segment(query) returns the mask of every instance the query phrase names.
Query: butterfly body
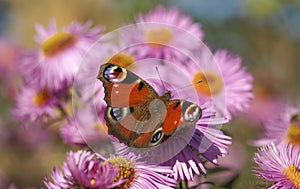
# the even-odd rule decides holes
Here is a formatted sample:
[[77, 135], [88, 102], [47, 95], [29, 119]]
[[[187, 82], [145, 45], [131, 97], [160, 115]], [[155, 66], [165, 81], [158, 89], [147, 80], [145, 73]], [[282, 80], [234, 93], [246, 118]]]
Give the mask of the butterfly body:
[[105, 91], [105, 100], [107, 104], [105, 115], [105, 119], [108, 127], [108, 133], [114, 136], [129, 146], [139, 148], [145, 148], [155, 146], [162, 142], [163, 138], [166, 138], [172, 135], [176, 130], [186, 126], [194, 126], [201, 116], [201, 108], [195, 104], [182, 100], [171, 100], [171, 92], [169, 91], [160, 96], [148, 83], [130, 71], [117, 65], [107, 63], [101, 66], [98, 77], [103, 83]]

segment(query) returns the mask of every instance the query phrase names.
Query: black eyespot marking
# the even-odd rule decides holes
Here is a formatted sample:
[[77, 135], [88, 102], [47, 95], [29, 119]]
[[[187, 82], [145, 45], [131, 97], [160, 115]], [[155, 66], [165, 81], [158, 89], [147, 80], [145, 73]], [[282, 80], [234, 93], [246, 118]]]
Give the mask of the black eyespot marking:
[[133, 114], [134, 108], [134, 107], [130, 107], [129, 109], [131, 114], [132, 112]]
[[139, 82], [138, 92], [139, 91], [141, 91], [143, 89], [144, 85], [144, 83], [143, 82]]
[[162, 130], [159, 130], [159, 131], [155, 133], [152, 137], [150, 142], [152, 143], [156, 143], [157, 142], [161, 139], [163, 135]]
[[113, 109], [114, 108], [110, 108], [110, 112], [109, 112], [111, 116], [113, 119], [118, 120], [115, 116]]
[[122, 73], [121, 72], [123, 71], [121, 67], [118, 67], [113, 70], [116, 72]]
[[109, 75], [111, 68], [112, 70], [113, 65], [109, 65], [109, 66], [105, 68], [104, 73], [103, 75], [105, 79], [109, 80], [110, 79]]
[[178, 101], [173, 109], [175, 109], [181, 104], [180, 100], [179, 103]]

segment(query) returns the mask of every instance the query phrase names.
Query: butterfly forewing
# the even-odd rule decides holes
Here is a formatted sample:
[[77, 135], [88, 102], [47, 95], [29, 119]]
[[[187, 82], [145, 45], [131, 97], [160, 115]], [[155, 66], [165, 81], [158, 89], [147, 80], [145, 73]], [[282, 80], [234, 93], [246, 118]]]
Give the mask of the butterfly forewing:
[[130, 107], [143, 105], [143, 104], [151, 99], [158, 97], [158, 95], [154, 89], [146, 82], [133, 73], [126, 69], [119, 66], [112, 64], [108, 63], [101, 66], [100, 71], [98, 77], [103, 83], [105, 90], [105, 99], [106, 103], [110, 106], [117, 107]]

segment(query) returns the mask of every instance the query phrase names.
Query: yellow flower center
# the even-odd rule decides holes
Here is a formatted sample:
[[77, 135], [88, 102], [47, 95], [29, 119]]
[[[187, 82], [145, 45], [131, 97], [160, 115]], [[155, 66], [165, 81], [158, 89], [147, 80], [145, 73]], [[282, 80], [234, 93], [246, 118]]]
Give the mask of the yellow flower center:
[[118, 156], [110, 158], [106, 161], [112, 163], [113, 165], [117, 165], [119, 168], [119, 172], [115, 179], [114, 180], [116, 181], [120, 179], [126, 179], [127, 181], [115, 188], [118, 189], [129, 188], [132, 183], [132, 182], [135, 178], [135, 172], [134, 168], [135, 166], [134, 162], [132, 162], [126, 159], [125, 158], [120, 156]]
[[292, 164], [290, 166], [286, 167], [283, 171], [283, 173], [295, 186], [300, 187], [300, 170]]
[[95, 179], [91, 179], [90, 184], [92, 186], [96, 183]]
[[[223, 86], [223, 81], [221, 76], [213, 73], [211, 72], [206, 72], [204, 73], [200, 71], [196, 73], [193, 78], [193, 82], [196, 89], [199, 93], [209, 96], [214, 95], [218, 93], [222, 90]], [[199, 84], [199, 81], [203, 81], [201, 82]]]
[[74, 36], [71, 35], [71, 34], [63, 32], [57, 32], [57, 33], [50, 37], [42, 43], [41, 47], [43, 52], [45, 56], [51, 56], [69, 47], [74, 44], [75, 40]]
[[290, 125], [287, 130], [286, 138], [288, 142], [294, 145], [300, 145], [300, 115], [295, 115], [291, 117]]
[[158, 47], [162, 46], [160, 45], [165, 45], [169, 43], [173, 38], [173, 32], [168, 28], [160, 28], [158, 29], [150, 29], [150, 30], [146, 32], [146, 42], [151, 43], [151, 45]]
[[119, 53], [111, 57], [108, 61], [110, 63], [115, 64], [121, 66], [125, 68], [135, 63], [135, 61], [134, 57], [130, 56], [130, 55], [123, 53]]
[[50, 95], [48, 90], [46, 89], [44, 89], [40, 91], [33, 97], [33, 100], [32, 98], [33, 102], [36, 106], [41, 107], [45, 105], [50, 99], [51, 96]]

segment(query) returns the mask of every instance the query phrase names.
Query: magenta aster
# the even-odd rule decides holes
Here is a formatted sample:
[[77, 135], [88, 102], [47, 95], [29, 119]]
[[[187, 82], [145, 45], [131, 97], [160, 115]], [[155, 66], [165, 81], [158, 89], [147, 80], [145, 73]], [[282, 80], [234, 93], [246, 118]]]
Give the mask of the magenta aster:
[[98, 38], [102, 28], [98, 27], [90, 29], [91, 23], [82, 24], [75, 22], [61, 29], [57, 29], [55, 20], [52, 18], [47, 29], [38, 24], [36, 25], [37, 35], [35, 38], [37, 42], [40, 46], [38, 50], [24, 59], [23, 64], [24, 70], [26, 71], [25, 80], [29, 81], [33, 80], [43, 87], [46, 87], [50, 90], [58, 90], [72, 85], [74, 77], [81, 63], [82, 58], [87, 52], [91, 45], [95, 43]]
[[82, 188], [99, 188], [104, 189], [117, 187], [125, 181], [121, 179], [116, 179], [119, 173], [119, 169], [118, 166], [115, 166], [110, 163], [105, 164], [96, 157], [93, 153], [85, 151], [79, 151], [75, 153], [71, 152], [67, 154], [67, 160], [63, 165], [61, 169], [54, 168], [51, 175], [52, 181], [47, 177], [45, 178], [44, 182], [48, 189], [64, 189], [77, 187]]
[[299, 149], [297, 149], [292, 145], [280, 145], [276, 147], [273, 143], [271, 144], [260, 148], [258, 153], [255, 154], [254, 161], [259, 165], [255, 170], [256, 175], [270, 182], [275, 182], [269, 189], [300, 189], [300, 153]]
[[179, 49], [187, 49], [191, 50], [196, 46], [195, 43], [196, 40], [202, 40], [204, 35], [202, 30], [200, 24], [194, 23], [190, 17], [182, 13], [176, 8], [170, 8], [170, 9], [160, 6], [148, 13], [138, 15], [135, 20], [136, 24], [135, 30], [126, 32], [123, 33], [122, 43], [130, 45], [131, 44], [141, 44], [134, 48], [137, 52], [144, 55], [147, 54], [148, 57], [157, 58], [168, 60], [179, 59], [184, 59], [185, 55]]
[[106, 160], [106, 162], [110, 162], [114, 165], [118, 165], [119, 169], [121, 170], [123, 174], [121, 174], [124, 179], [126, 178], [128, 180], [121, 186], [125, 189], [142, 189], [146, 188], [153, 189], [159, 188], [170, 189], [175, 187], [176, 182], [171, 176], [173, 172], [170, 166], [164, 166], [150, 165], [145, 163], [139, 160], [139, 156], [135, 156], [134, 154], [130, 153], [123, 157], [119, 156], [112, 157]]
[[296, 147], [300, 147], [300, 103], [296, 105], [287, 104], [277, 112], [276, 117], [276, 119], [274, 118], [270, 120], [264, 122], [263, 126], [264, 130], [264, 137], [261, 139], [254, 142], [255, 145], [267, 144], [273, 142], [276, 144], [284, 143], [288, 144], [292, 144]]
[[[216, 111], [220, 113], [229, 119], [230, 119], [239, 112], [245, 111], [249, 108], [250, 101], [253, 97], [252, 88], [253, 90], [253, 78], [251, 74], [247, 72], [245, 68], [242, 66], [242, 62], [240, 57], [235, 57], [227, 51], [223, 50], [217, 50], [214, 55], [210, 55], [208, 51], [204, 51], [199, 48], [198, 58], [199, 62], [195, 63], [191, 61], [186, 64], [182, 67], [186, 74], [190, 77], [191, 83], [197, 83], [194, 85], [199, 97], [199, 101], [208, 100], [212, 100], [216, 107]], [[203, 81], [200, 83], [196, 82]]]
[[15, 116], [20, 120], [24, 121], [25, 122], [46, 121], [48, 119], [47, 118], [55, 116], [56, 112], [55, 111], [56, 105], [60, 104], [59, 103], [57, 97], [47, 89], [45, 88], [40, 89], [38, 88], [32, 88], [29, 86], [25, 85], [19, 94], [17, 95], [16, 100], [16, 104], [13, 110], [13, 115]]
[[79, 151], [75, 153], [70, 152], [67, 156], [67, 160], [63, 165], [62, 170], [54, 168], [51, 176], [52, 178], [52, 182], [47, 176], [45, 179], [45, 183], [47, 187], [52, 189], [61, 188], [71, 188], [77, 186], [83, 188], [91, 188], [104, 189], [109, 188], [140, 189], [148, 188], [152, 189], [161, 188], [173, 188], [175, 185], [175, 180], [166, 176], [172, 173], [172, 171], [169, 167], [163, 167], [147, 165], [141, 162], [137, 162], [135, 156], [129, 155], [129, 158], [118, 156], [112, 157], [108, 159], [102, 159], [96, 154], [84, 151]]
[[244, 112], [249, 109], [251, 99], [253, 98], [253, 77], [246, 69], [242, 64], [242, 60], [240, 56], [234, 57], [232, 54], [225, 50], [217, 50], [214, 55], [215, 60], [220, 68], [222, 74], [225, 90], [226, 102], [226, 106], [229, 112], [233, 115], [235, 115], [240, 112]]

